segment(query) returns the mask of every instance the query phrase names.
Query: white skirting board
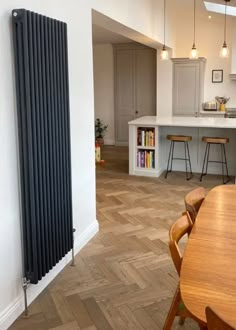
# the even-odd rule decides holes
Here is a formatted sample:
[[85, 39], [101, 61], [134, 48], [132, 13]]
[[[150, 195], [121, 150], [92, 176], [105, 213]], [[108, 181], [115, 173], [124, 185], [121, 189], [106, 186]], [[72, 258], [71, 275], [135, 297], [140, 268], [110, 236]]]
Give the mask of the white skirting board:
[[[37, 285], [30, 285], [27, 291], [28, 304], [31, 304], [33, 301], [48, 285], [63, 269], [71, 260], [72, 256], [71, 251], [47, 274], [47, 276], [42, 279]], [[24, 310], [24, 301], [23, 288], [22, 290], [22, 294], [18, 297], [8, 306], [5, 309], [0, 315], [0, 330], [6, 330], [17, 318]], [[74, 249], [76, 254], [87, 244], [99, 230], [99, 226], [97, 220], [96, 220], [81, 234], [79, 234], [75, 240]]]

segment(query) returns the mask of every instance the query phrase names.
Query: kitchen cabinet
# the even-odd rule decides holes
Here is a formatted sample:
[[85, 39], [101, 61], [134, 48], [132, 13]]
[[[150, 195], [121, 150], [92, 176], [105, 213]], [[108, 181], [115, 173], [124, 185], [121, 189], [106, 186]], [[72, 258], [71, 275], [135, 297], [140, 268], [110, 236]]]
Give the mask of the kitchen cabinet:
[[116, 145], [128, 145], [128, 122], [136, 118], [146, 115], [156, 115], [156, 50], [137, 43], [129, 43], [127, 44], [118, 44], [114, 45], [114, 60], [115, 96], [115, 117]]
[[191, 116], [198, 116], [201, 109], [204, 96], [204, 85], [205, 65], [206, 59], [204, 58], [193, 59], [183, 58], [173, 58], [173, 115], [178, 116], [178, 115]]

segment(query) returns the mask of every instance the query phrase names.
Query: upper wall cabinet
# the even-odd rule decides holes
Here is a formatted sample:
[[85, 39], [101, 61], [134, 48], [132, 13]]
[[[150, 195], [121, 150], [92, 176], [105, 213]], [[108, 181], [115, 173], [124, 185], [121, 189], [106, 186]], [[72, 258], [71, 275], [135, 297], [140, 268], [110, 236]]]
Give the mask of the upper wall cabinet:
[[206, 58], [201, 58], [194, 60], [186, 58], [173, 58], [173, 115], [198, 116], [201, 109], [202, 104], [203, 100], [205, 67]]

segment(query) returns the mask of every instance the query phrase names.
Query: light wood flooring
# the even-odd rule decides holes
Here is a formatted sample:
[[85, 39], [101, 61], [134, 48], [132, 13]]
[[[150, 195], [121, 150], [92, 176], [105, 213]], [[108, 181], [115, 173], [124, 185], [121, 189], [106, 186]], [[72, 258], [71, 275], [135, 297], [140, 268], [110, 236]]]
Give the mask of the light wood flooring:
[[[221, 177], [211, 176], [204, 177], [203, 183], [199, 183], [199, 175], [195, 175], [191, 181], [186, 181], [184, 173], [170, 173], [167, 180], [163, 175], [160, 179], [155, 178], [133, 177], [128, 175], [128, 149], [124, 147], [104, 147], [102, 156], [106, 161], [105, 167], [97, 166], [97, 217], [100, 227], [100, 231], [81, 251], [76, 257], [76, 267], [67, 266], [48, 287], [29, 307], [30, 316], [26, 318], [21, 316], [9, 329], [20, 330], [79, 330], [142, 329], [162, 329], [177, 283], [177, 276], [168, 252], [168, 231], [170, 226], [184, 209], [183, 199], [185, 194], [195, 187], [201, 185], [209, 189], [216, 185], [221, 184]], [[172, 329], [199, 329], [193, 320], [186, 320], [185, 325], [179, 327], [177, 319]]]

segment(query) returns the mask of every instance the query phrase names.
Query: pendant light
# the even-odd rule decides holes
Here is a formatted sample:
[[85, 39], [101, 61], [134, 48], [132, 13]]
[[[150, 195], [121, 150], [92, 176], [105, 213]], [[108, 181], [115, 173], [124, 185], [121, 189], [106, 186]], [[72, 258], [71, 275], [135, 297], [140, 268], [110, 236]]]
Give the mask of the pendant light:
[[165, 42], [165, 28], [166, 12], [166, 0], [164, 0], [164, 42], [162, 50], [160, 55], [160, 59], [163, 60], [168, 60], [169, 56], [168, 54], [168, 50], [166, 49]]
[[226, 25], [227, 9], [227, 2], [230, 2], [230, 0], [225, 0], [225, 9], [224, 30], [224, 40], [223, 45], [220, 52], [220, 56], [224, 58], [227, 58], [229, 54], [229, 50], [227, 46], [226, 39]]
[[192, 48], [190, 52], [190, 59], [197, 59], [198, 57], [198, 53], [195, 43], [195, 18], [196, 14], [195, 16], [196, 10], [196, 0], [194, 0], [194, 23], [193, 28], [194, 32], [193, 39], [193, 44]]

